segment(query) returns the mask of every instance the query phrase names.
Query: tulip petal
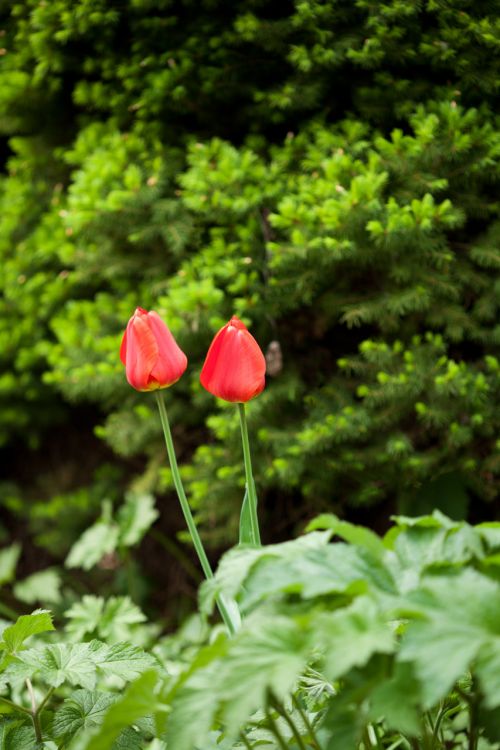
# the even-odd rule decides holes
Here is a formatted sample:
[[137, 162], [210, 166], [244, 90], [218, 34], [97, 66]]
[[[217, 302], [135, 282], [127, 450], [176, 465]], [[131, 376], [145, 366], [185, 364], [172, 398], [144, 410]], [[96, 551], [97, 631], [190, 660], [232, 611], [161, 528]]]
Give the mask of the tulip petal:
[[156, 341], [145, 316], [141, 314], [135, 314], [128, 323], [126, 333], [126, 344], [125, 348], [126, 354], [126, 374], [128, 382], [135, 388], [139, 390], [148, 390], [148, 385], [151, 373], [158, 359], [158, 347]]
[[215, 337], [209, 350], [201, 374], [200, 379], [203, 386], [214, 395], [227, 401], [234, 402], [246, 402], [260, 393], [265, 386], [265, 359], [260, 347], [241, 321], [234, 317]]
[[187, 366], [187, 358], [178, 345], [169, 329], [157, 313], [152, 310], [148, 315], [148, 322], [157, 344], [158, 348], [158, 356], [150, 375], [150, 381], [158, 383], [160, 387], [165, 387], [170, 385], [177, 381], [183, 373]]
[[126, 365], [126, 361], [127, 339], [127, 335], [128, 325], [127, 328], [123, 335], [120, 348], [120, 359], [123, 365]]
[[218, 372], [221, 368], [221, 360], [220, 356], [228, 326], [226, 325], [216, 334], [209, 348], [200, 376], [200, 382], [206, 390], [213, 393], [212, 384], [217, 381], [219, 377]]

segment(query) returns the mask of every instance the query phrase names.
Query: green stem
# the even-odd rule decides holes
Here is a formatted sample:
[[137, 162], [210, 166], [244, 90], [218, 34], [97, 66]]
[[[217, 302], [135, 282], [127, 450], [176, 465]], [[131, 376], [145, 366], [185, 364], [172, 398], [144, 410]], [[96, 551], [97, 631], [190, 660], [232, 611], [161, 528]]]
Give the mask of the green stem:
[[469, 714], [470, 720], [469, 729], [468, 750], [477, 750], [479, 737], [479, 729], [477, 725], [477, 700], [476, 696], [471, 696], [471, 700], [469, 706]]
[[432, 730], [432, 742], [431, 746], [433, 750], [438, 747], [437, 743], [439, 742], [439, 733], [441, 724], [444, 717], [446, 713], [446, 710], [444, 704], [441, 704]]
[[319, 750], [319, 743], [316, 736], [313, 726], [308, 717], [306, 713], [300, 704], [299, 700], [295, 694], [292, 694], [292, 700], [296, 708], [299, 713], [304, 724], [306, 726], [311, 737], [311, 743]]
[[251, 745], [246, 737], [243, 732], [241, 732], [240, 737], [244, 745], [247, 749], [248, 750], [252, 750], [252, 746]]
[[455, 686], [455, 690], [460, 697], [466, 702], [469, 712], [469, 727], [468, 750], [477, 750], [479, 735], [479, 731], [477, 725], [477, 697], [474, 691], [474, 680], [473, 680], [470, 693], [467, 693], [457, 685]]
[[19, 705], [12, 701], [4, 697], [0, 696], [0, 702], [8, 706], [13, 710], [27, 714], [31, 716], [31, 711], [23, 706]]
[[409, 742], [406, 738], [402, 737], [401, 737], [397, 739], [388, 747], [387, 746], [387, 750], [396, 750], [401, 744], [406, 743], [407, 748], [411, 748], [411, 746]]
[[[158, 406], [174, 483], [184, 516], [189, 531], [202, 568], [206, 578], [213, 579], [213, 572], [206, 554], [186, 497], [177, 463], [168, 417], [162, 393], [161, 391], [155, 391], [156, 398]], [[230, 634], [233, 635], [236, 631], [236, 626], [221, 596], [218, 596], [216, 600], [219, 611], [224, 622]]]
[[287, 744], [282, 735], [276, 722], [272, 716], [271, 712], [266, 708], [266, 715], [268, 722], [270, 730], [273, 733], [277, 740], [278, 744], [282, 750], [288, 750]]
[[250, 515], [253, 535], [255, 544], [259, 547], [261, 543], [257, 510], [257, 497], [252, 468], [250, 448], [244, 403], [238, 403], [242, 441], [247, 490], [250, 503]]
[[38, 716], [40, 716], [45, 708], [47, 704], [55, 689], [56, 688], [50, 688], [40, 704], [37, 711]]
[[31, 717], [35, 733], [36, 739], [38, 743], [43, 743], [43, 738], [39, 719], [39, 715], [37, 707], [36, 700], [32, 684], [30, 679], [28, 678], [26, 682], [32, 705]]
[[365, 726], [364, 735], [364, 743], [367, 749], [372, 748], [377, 748], [377, 749], [382, 747], [378, 734], [377, 730], [376, 725], [369, 723]]
[[273, 706], [276, 710], [283, 718], [288, 724], [293, 735], [300, 750], [307, 750], [302, 737], [295, 724], [292, 718], [285, 709], [275, 696], [271, 692], [270, 697], [270, 701]]

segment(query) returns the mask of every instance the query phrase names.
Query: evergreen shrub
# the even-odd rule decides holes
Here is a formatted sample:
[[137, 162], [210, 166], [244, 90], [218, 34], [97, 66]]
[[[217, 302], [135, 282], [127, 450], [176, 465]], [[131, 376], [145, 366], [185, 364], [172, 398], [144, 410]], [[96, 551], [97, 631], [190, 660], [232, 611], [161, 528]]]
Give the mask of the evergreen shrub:
[[[356, 507], [377, 504], [417, 512], [437, 503], [457, 517], [467, 512], [467, 499], [490, 501], [497, 497], [500, 477], [499, 430], [500, 256], [497, 188], [500, 165], [498, 118], [499, 54], [498, 1], [434, 0], [251, 2], [125, 0], [119, 4], [96, 0], [14, 0], [0, 10], [0, 128], [4, 169], [0, 177], [0, 439], [7, 458], [14, 449], [50, 444], [56, 433], [78, 433], [77, 409], [88, 409], [95, 433], [123, 459], [123, 482], [160, 494], [170, 489], [170, 473], [161, 467], [160, 426], [147, 395], [130, 393], [117, 355], [121, 332], [136, 305], [159, 310], [190, 359], [189, 375], [168, 396], [192, 501], [213, 545], [233, 537], [244, 483], [234, 413], [203, 394], [197, 380], [208, 340], [234, 312], [244, 320], [269, 354], [268, 388], [248, 412], [268, 537], [281, 535], [279, 523], [294, 526], [321, 509], [346, 514]], [[4, 495], [5, 505], [22, 515], [26, 498], [48, 504], [62, 495], [76, 507], [77, 489], [103, 480], [99, 457], [92, 471], [49, 489], [25, 470], [13, 475]], [[201, 448], [207, 429], [213, 439]]]

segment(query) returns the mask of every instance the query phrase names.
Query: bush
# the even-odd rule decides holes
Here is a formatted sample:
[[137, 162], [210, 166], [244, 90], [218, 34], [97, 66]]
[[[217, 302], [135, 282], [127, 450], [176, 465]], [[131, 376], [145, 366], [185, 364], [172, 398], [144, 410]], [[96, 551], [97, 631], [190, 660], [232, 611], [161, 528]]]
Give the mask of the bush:
[[[270, 534], [284, 516], [286, 526], [296, 526], [318, 509], [348, 513], [351, 506], [385, 503], [384, 507], [424, 511], [431, 496], [456, 517], [466, 514], [468, 497], [488, 502], [497, 496], [499, 484], [498, 273], [499, 264], [496, 186], [499, 171], [497, 23], [487, 2], [306, 2], [285, 4], [131, 0], [116, 6], [100, 0], [15, 1], [3, 10], [0, 104], [6, 166], [0, 180], [0, 358], [0, 439], [7, 450], [50, 443], [56, 431], [76, 432], [76, 403], [90, 409], [92, 428], [122, 457], [123, 485], [138, 480], [142, 491], [168, 492], [169, 473], [161, 470], [160, 430], [147, 397], [129, 392], [117, 354], [121, 332], [135, 306], [154, 307], [163, 315], [192, 361], [190, 372], [170, 393], [171, 411], [194, 504], [213, 545], [233, 537], [243, 485], [234, 413], [202, 394], [196, 378], [211, 334], [234, 313], [242, 316], [269, 354], [269, 388], [249, 412]], [[48, 489], [21, 469], [12, 474], [11, 509], [66, 493], [68, 499], [92, 479], [77, 474], [65, 486]], [[204, 424], [213, 441], [201, 449]]]

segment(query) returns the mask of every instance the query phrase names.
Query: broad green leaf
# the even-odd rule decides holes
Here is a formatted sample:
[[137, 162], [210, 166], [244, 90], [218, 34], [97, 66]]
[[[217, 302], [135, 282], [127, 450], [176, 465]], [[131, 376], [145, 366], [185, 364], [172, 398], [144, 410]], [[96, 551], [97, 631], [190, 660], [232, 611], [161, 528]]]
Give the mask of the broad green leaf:
[[[207, 671], [210, 671], [210, 665], [217, 662], [219, 658], [225, 655], [229, 644], [226, 632], [221, 632], [212, 642], [198, 649], [190, 660], [188, 666], [179, 675], [173, 684], [169, 680], [161, 694], [161, 702], [169, 706], [184, 689], [185, 683], [189, 680], [199, 680], [204, 681]], [[196, 722], [198, 730], [204, 719], [204, 708], [208, 715], [207, 732], [210, 724], [215, 701], [205, 700], [210, 692], [200, 690], [199, 695], [200, 702], [196, 714]], [[156, 728], [156, 735], [164, 737], [166, 729], [166, 720], [170, 718], [170, 713], [156, 712], [154, 716]], [[182, 701], [177, 715], [178, 718], [182, 713]]]
[[14, 589], [14, 593], [17, 599], [29, 604], [33, 604], [40, 601], [52, 604], [58, 604], [61, 600], [61, 595], [60, 591], [61, 585], [61, 578], [59, 572], [53, 568], [48, 568], [38, 572], [15, 584]]
[[494, 553], [496, 554], [489, 555], [483, 558], [482, 563], [487, 568], [491, 568], [493, 572], [498, 567], [500, 567], [500, 553]]
[[84, 595], [80, 601], [74, 603], [64, 614], [69, 621], [66, 627], [67, 632], [71, 634], [76, 641], [82, 640], [85, 635], [96, 633], [102, 617], [105, 601], [103, 598], [92, 595]]
[[404, 528], [420, 527], [425, 528], [432, 528], [449, 529], [454, 527], [457, 522], [449, 518], [438, 510], [434, 510], [432, 514], [428, 515], [412, 517], [401, 515], [390, 516], [392, 521], [393, 520], [397, 526]]
[[203, 583], [200, 592], [200, 600], [203, 611], [208, 612], [212, 610], [217, 593], [222, 592], [229, 598], [235, 599], [253, 566], [263, 559], [278, 559], [291, 560], [305, 549], [321, 548], [327, 546], [331, 532], [312, 532], [295, 540], [275, 545], [269, 545], [258, 548], [241, 547], [233, 548], [222, 557], [214, 579]]
[[354, 750], [358, 745], [364, 726], [363, 720], [359, 706], [346, 700], [342, 696], [335, 700], [331, 701], [326, 714], [323, 727], [318, 733], [321, 745], [326, 750]]
[[406, 593], [418, 587], [424, 569], [439, 560], [443, 559], [444, 554], [443, 550], [446, 532], [443, 528], [433, 525], [416, 525], [408, 528], [398, 535], [394, 542], [393, 550], [388, 554], [387, 565], [391, 570], [401, 592]]
[[[208, 733], [203, 745], [203, 750], [243, 750], [243, 746], [239, 744], [239, 745], [235, 747], [234, 743], [225, 739], [223, 735], [220, 731], [212, 731]], [[166, 750], [166, 746], [163, 745], [156, 750]], [[252, 743], [252, 747], [258, 746], [257, 743]], [[147, 750], [151, 750], [149, 746]]]
[[17, 564], [21, 551], [21, 546], [17, 542], [8, 547], [0, 550], [0, 586], [4, 584], [9, 583], [14, 579]]
[[486, 708], [491, 709], [500, 707], [500, 632], [498, 637], [491, 639], [481, 650], [478, 657], [475, 670], [479, 678], [484, 696], [484, 704]]
[[293, 557], [285, 557], [280, 559], [263, 557], [254, 564], [245, 580], [238, 600], [243, 611], [248, 611], [257, 605], [263, 599], [281, 594], [295, 593], [306, 599], [331, 594], [348, 592], [361, 593], [372, 589], [390, 594], [397, 593], [392, 577], [385, 566], [366, 549], [338, 542], [321, 548], [298, 550]]
[[153, 496], [149, 494], [144, 494], [128, 493], [124, 503], [120, 508], [117, 515], [117, 520], [119, 527], [119, 545], [132, 546], [138, 543], [158, 517], [159, 513], [155, 506], [155, 500]]
[[333, 534], [340, 537], [349, 543], [364, 547], [377, 557], [379, 557], [385, 553], [385, 547], [381, 539], [372, 531], [365, 527], [356, 525], [339, 519], [333, 514], [322, 514], [311, 521], [306, 528], [307, 532], [319, 529], [327, 529], [331, 530]]
[[2, 642], [0, 642], [0, 648], [4, 648], [8, 654], [16, 654], [26, 639], [33, 635], [48, 631], [54, 630], [51, 613], [45, 610], [36, 610], [32, 614], [20, 616], [16, 622], [4, 630], [2, 636]]
[[36, 675], [54, 688], [65, 682], [91, 690], [95, 688], [97, 672], [116, 676], [128, 681], [157, 664], [155, 659], [138, 647], [125, 643], [116, 644], [110, 647], [101, 642], [95, 640], [88, 643], [72, 644], [53, 644], [20, 652], [17, 657], [9, 666], [5, 673], [7, 679], [27, 678]]
[[122, 696], [109, 707], [104, 715], [100, 728], [90, 736], [83, 746], [86, 750], [111, 750], [115, 741], [123, 730], [135, 723], [138, 719], [154, 712], [156, 705], [156, 689], [158, 677], [155, 671], [148, 671], [143, 674], [125, 690]]
[[142, 623], [146, 621], [146, 617], [136, 604], [127, 596], [121, 597], [110, 597], [106, 602], [101, 620], [98, 627], [98, 632], [100, 637], [108, 642], [113, 643], [126, 640], [129, 638], [134, 626]]
[[421, 708], [421, 697], [420, 686], [413, 673], [410, 662], [395, 663], [393, 675], [389, 677], [375, 688], [370, 699], [370, 717], [374, 722], [384, 719], [389, 729], [397, 730], [410, 735], [416, 735], [420, 732]]
[[55, 714], [52, 730], [56, 738], [65, 738], [67, 742], [79, 730], [99, 726], [102, 722], [106, 711], [120, 696], [109, 692], [81, 690], [76, 690], [64, 702]]
[[486, 522], [475, 526], [475, 528], [479, 534], [483, 537], [491, 551], [496, 550], [500, 550], [500, 522]]
[[166, 735], [167, 747], [174, 747], [178, 750], [191, 750], [203, 743], [211, 728], [217, 705], [218, 696], [217, 689], [217, 680], [220, 664], [216, 661], [201, 669], [197, 670], [183, 678], [180, 688], [172, 704], [172, 712], [168, 714]]
[[95, 687], [97, 670], [93, 643], [88, 644], [53, 644], [20, 652], [15, 661], [11, 663], [5, 673], [6, 677], [16, 679], [36, 676], [47, 684], [53, 687], [58, 687], [66, 681], [75, 686], [80, 686], [92, 691]]
[[80, 567], [85, 570], [89, 570], [93, 567], [107, 554], [114, 552], [118, 546], [119, 530], [116, 524], [107, 522], [100, 519], [97, 523], [87, 529], [73, 546], [68, 555], [65, 562], [66, 566], [71, 568], [76, 567]]
[[456, 575], [427, 577], [420, 590], [408, 596], [408, 606], [412, 606], [421, 617], [410, 622], [403, 637], [399, 656], [399, 660], [413, 662], [416, 675], [420, 680], [424, 703], [428, 708], [438, 702], [459, 678], [478, 660], [478, 673], [481, 681], [481, 671], [485, 669], [483, 687], [492, 706], [498, 698], [498, 688], [491, 684], [487, 663], [493, 661], [497, 663], [500, 640], [500, 585], [472, 569], [465, 569]]
[[144, 746], [144, 738], [141, 732], [134, 727], [126, 727], [118, 736], [111, 746], [111, 750], [143, 750]]
[[129, 597], [111, 597], [107, 600], [93, 595], [86, 595], [80, 601], [75, 603], [65, 614], [69, 621], [66, 627], [67, 632], [72, 634], [74, 640], [80, 640], [89, 635], [95, 635], [108, 642], [114, 643], [127, 640], [130, 636], [134, 625], [142, 623], [146, 620], [145, 616]]
[[[114, 741], [108, 746], [110, 750], [144, 750], [145, 746], [145, 738], [138, 728], [136, 730], [136, 722], [134, 722], [134, 727], [127, 727], [120, 732]], [[88, 744], [91, 739], [100, 732], [98, 726], [93, 728], [88, 728], [80, 732], [73, 736], [68, 745], [64, 745], [64, 750], [92, 750], [93, 746]], [[59, 748], [54, 748], [54, 750], [59, 750]]]
[[392, 632], [388, 624], [380, 615], [374, 602], [366, 597], [359, 597], [349, 606], [330, 613], [317, 616], [316, 620], [313, 624], [313, 632], [318, 634], [318, 639], [324, 652], [324, 671], [327, 679], [334, 680], [346, 674], [351, 668], [364, 666], [374, 653], [392, 653], [395, 648], [395, 640]]
[[6, 720], [0, 721], [0, 750], [39, 750], [39, 745], [37, 742], [32, 723], [29, 720], [21, 719], [15, 720]]
[[248, 631], [242, 633], [241, 637], [231, 642], [227, 656], [221, 666], [221, 672], [218, 678], [218, 693], [223, 706], [223, 715], [228, 734], [235, 733], [253, 712], [264, 705], [268, 687], [280, 698], [288, 694], [293, 688], [295, 682], [305, 667], [311, 646], [308, 633], [292, 620], [275, 616], [269, 621], [250, 623]]
[[132, 680], [145, 671], [149, 670], [153, 667], [158, 666], [158, 662], [152, 656], [148, 654], [140, 648], [127, 643], [118, 643], [109, 647], [101, 643], [95, 657], [97, 664], [100, 670], [107, 674], [111, 674], [120, 677], [125, 680]]
[[402, 593], [408, 592], [418, 587], [421, 578], [426, 570], [450, 567], [455, 567], [473, 560], [482, 560], [484, 556], [484, 550], [482, 540], [474, 528], [463, 522], [454, 522], [452, 526], [444, 527], [422, 524], [411, 524], [395, 538], [392, 550], [388, 552], [386, 559], [387, 565], [398, 583], [398, 587]]
[[248, 624], [247, 630], [241, 632], [227, 643], [227, 653], [188, 675], [185, 679], [172, 704], [172, 711], [168, 718], [167, 731], [167, 743], [179, 750], [190, 750], [203, 742], [216, 712], [220, 715], [230, 737], [236, 734], [240, 726], [244, 725], [252, 713], [265, 704], [267, 690], [271, 688], [278, 697], [287, 695], [305, 666], [311, 645], [307, 631], [290, 619], [277, 616], [268, 621], [258, 620]]
[[[466, 523], [461, 523], [454, 529], [450, 529], [446, 534], [444, 545], [444, 564], [449, 563], [453, 565], [459, 564], [463, 564], [475, 559], [481, 561], [484, 557], [484, 546], [481, 537], [477, 532], [475, 528]], [[436, 562], [439, 566], [440, 561]]]

